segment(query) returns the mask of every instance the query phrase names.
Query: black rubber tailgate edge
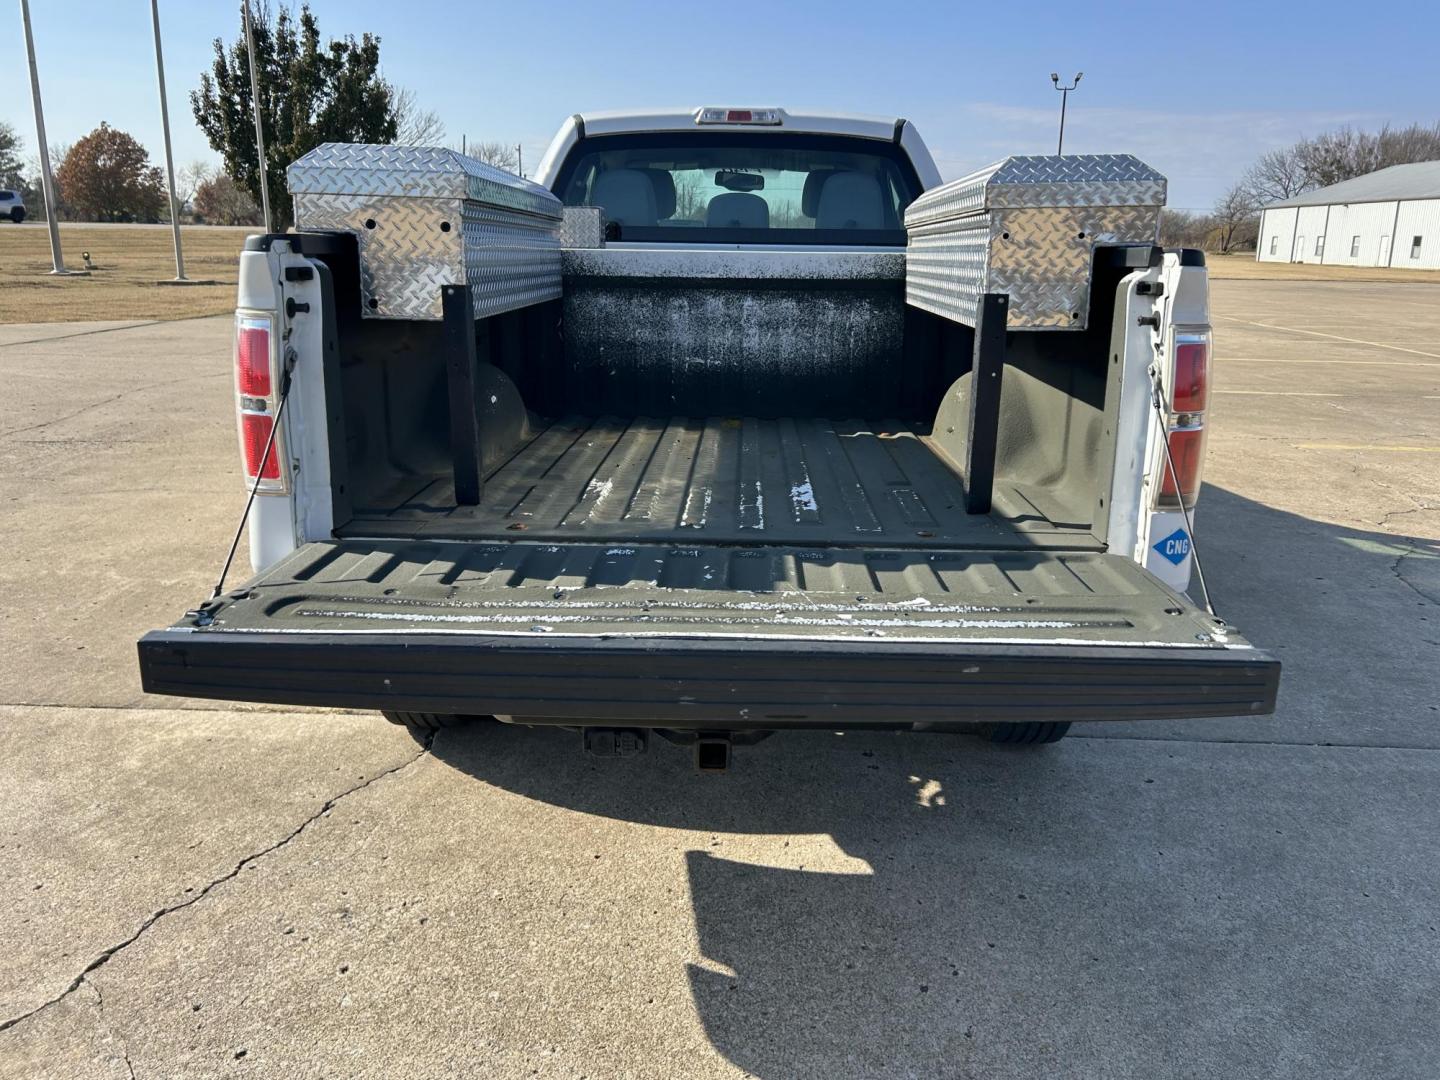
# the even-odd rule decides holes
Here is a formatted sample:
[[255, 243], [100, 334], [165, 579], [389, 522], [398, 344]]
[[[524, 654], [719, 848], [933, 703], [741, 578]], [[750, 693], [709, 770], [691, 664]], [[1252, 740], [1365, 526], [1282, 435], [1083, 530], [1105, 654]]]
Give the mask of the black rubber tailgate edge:
[[865, 724], [1042, 720], [1055, 721], [1263, 715], [1274, 711], [1280, 668], [1278, 660], [1254, 648], [875, 642], [812, 642], [762, 639], [594, 638], [506, 635], [221, 632], [183, 629], [150, 632], [138, 644], [142, 686], [149, 693], [299, 705], [441, 713], [475, 713], [619, 721], [668, 727]]

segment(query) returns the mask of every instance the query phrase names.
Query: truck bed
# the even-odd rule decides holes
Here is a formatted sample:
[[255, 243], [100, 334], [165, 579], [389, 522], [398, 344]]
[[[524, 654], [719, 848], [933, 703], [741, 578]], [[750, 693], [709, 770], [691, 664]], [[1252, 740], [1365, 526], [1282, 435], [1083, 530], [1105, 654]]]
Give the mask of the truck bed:
[[405, 476], [356, 512], [340, 535], [467, 539], [598, 540], [688, 544], [810, 544], [827, 547], [890, 546], [975, 550], [1047, 547], [1098, 550], [1087, 515], [1070, 512], [1043, 491], [999, 482], [992, 515], [967, 514], [961, 478], [932, 443], [903, 421], [729, 418], [614, 419], [570, 417], [549, 423], [487, 477], [479, 506], [457, 506], [450, 476]]

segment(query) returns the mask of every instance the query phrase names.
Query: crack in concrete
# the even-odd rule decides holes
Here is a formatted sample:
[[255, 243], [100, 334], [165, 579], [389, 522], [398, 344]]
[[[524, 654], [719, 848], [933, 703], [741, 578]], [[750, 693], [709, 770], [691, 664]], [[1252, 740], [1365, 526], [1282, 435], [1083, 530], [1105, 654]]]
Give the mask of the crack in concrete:
[[77, 417], [91, 411], [114, 403], [135, 394], [183, 382], [225, 377], [230, 373], [221, 371], [180, 377], [131, 388], [115, 395], [86, 405], [72, 412], [50, 420], [29, 426], [0, 431], [0, 438], [8, 438], [12, 436], [41, 430]]
[[[217, 312], [189, 315], [167, 319], [152, 319], [140, 321], [128, 322], [123, 325], [106, 327], [19, 341], [0, 342], [0, 348], [65, 341], [78, 337], [120, 332], [168, 324], [205, 319], [218, 319], [225, 316], [227, 312]], [[225, 282], [221, 284], [229, 285], [234, 283]]]
[[80, 331], [74, 333], [45, 336], [40, 338], [6, 342], [0, 342], [0, 348], [4, 348], [69, 340], [77, 337], [111, 333], [154, 326], [159, 324], [162, 320], [148, 320], [146, 321], [132, 322], [125, 325]]
[[[1406, 492], [1400, 491], [1366, 473], [1361, 473], [1358, 462], [1351, 467], [1354, 476], [1389, 494], [1398, 495], [1415, 504], [1412, 508], [1387, 512], [1374, 524], [1379, 528], [1388, 528], [1390, 519], [1425, 512], [1434, 511], [1440, 508], [1420, 501]], [[1397, 556], [1388, 569], [1395, 578], [1418, 595], [1425, 603], [1440, 603], [1440, 598], [1430, 595], [1406, 577], [1402, 570], [1404, 559], [1420, 552], [1418, 537], [1401, 535], [1398, 539], [1404, 540], [1407, 546]]]
[[1430, 511], [1436, 510], [1440, 510], [1440, 507], [1431, 506], [1422, 504], [1410, 509], [1393, 511], [1387, 513], [1375, 524], [1380, 527], [1387, 527], [1392, 518]]
[[129, 1055], [127, 1041], [110, 1023], [105, 1014], [104, 998], [99, 984], [88, 979], [85, 983], [95, 995], [101, 1022], [119, 1046], [121, 1057], [126, 1067], [130, 1080], [136, 1080], [136, 1074], [133, 1063]]
[[122, 941], [105, 949], [78, 974], [61, 993], [24, 1013], [0, 1022], [0, 1033], [8, 1030], [66, 999], [86, 984], [95, 989], [95, 985], [88, 977], [138, 940], [161, 919], [196, 904], [219, 886], [234, 879], [249, 866], [287, 846], [328, 813], [341, 801], [385, 779], [408, 769], [429, 755], [434, 739], [431, 732], [415, 756], [376, 775], [326, 800], [319, 809], [278, 841], [239, 860], [231, 870], [212, 880], [191, 897], [158, 910], [144, 920], [134, 932]]
[[1433, 596], [1424, 591], [1407, 577], [1402, 571], [1402, 564], [1407, 557], [1420, 553], [1414, 538], [1406, 537], [1409, 545], [1396, 558], [1389, 568], [1391, 573], [1403, 584], [1414, 592], [1425, 602], [1431, 604], [1440, 603], [1440, 597]]

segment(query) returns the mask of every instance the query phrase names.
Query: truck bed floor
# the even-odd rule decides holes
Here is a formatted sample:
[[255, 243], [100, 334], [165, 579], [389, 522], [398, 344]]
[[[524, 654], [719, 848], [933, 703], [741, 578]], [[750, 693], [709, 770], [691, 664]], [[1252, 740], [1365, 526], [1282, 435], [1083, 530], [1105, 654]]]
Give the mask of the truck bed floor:
[[998, 483], [993, 515], [966, 514], [962, 479], [913, 429], [896, 420], [873, 424], [806, 419], [657, 419], [569, 418], [552, 422], [487, 477], [479, 506], [456, 507], [450, 477], [413, 477], [356, 514], [340, 535], [577, 540], [626, 540], [683, 543], [765, 543], [956, 548], [1093, 547], [1088, 522], [1069, 522], [1037, 494]]

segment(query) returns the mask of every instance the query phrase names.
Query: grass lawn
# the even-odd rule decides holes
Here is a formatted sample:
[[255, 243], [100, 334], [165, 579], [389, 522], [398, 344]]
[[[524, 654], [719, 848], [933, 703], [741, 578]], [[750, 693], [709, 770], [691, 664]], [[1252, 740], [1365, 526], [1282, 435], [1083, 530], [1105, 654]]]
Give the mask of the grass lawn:
[[66, 268], [83, 269], [82, 252], [88, 251], [96, 268], [89, 276], [52, 277], [48, 230], [42, 223], [17, 226], [0, 222], [0, 324], [81, 320], [173, 319], [228, 312], [235, 307], [238, 256], [246, 235], [261, 229], [199, 226], [182, 228], [182, 243], [187, 277], [218, 282], [203, 286], [163, 286], [156, 283], [174, 277], [173, 237], [169, 227], [62, 225], [60, 233]]
[[1218, 279], [1248, 279], [1255, 280], [1409, 282], [1440, 284], [1440, 270], [1419, 270], [1400, 268], [1380, 268], [1262, 262], [1256, 260], [1254, 253], [1227, 255], [1207, 253], [1206, 257], [1211, 277]]

